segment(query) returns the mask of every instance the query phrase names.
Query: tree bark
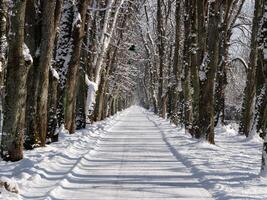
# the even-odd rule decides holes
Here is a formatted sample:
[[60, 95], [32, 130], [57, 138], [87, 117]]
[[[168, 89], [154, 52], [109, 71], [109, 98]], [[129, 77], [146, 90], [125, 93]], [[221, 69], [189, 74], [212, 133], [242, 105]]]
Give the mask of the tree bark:
[[214, 138], [214, 91], [215, 77], [217, 69], [219, 56], [219, 25], [220, 21], [219, 10], [220, 4], [219, 0], [214, 2], [210, 2], [209, 18], [208, 31], [208, 40], [207, 44], [208, 52], [207, 57], [208, 55], [209, 60], [208, 64], [204, 67], [203, 65], [202, 73], [204, 73], [204, 77], [201, 77], [201, 91], [200, 95], [199, 114], [199, 131], [195, 133], [196, 138], [205, 138], [209, 143], [213, 144], [215, 143]]
[[53, 76], [52, 72], [50, 72], [49, 79], [49, 88], [48, 105], [49, 105], [48, 109], [47, 136], [46, 134], [47, 143], [56, 142], [58, 141], [58, 133], [56, 133], [57, 123], [57, 106], [58, 104], [57, 99], [58, 101], [57, 96], [58, 82], [59, 80]]
[[62, 15], [60, 22], [60, 32], [58, 36], [58, 37], [55, 55], [55, 63], [54, 68], [58, 71], [60, 78], [57, 95], [58, 100], [57, 113], [58, 126], [60, 126], [64, 125], [64, 97], [66, 82], [66, 76], [72, 52], [72, 43], [71, 39], [72, 33], [72, 24], [74, 16], [73, 5], [73, 1], [71, 0], [63, 0], [63, 4]]
[[77, 91], [76, 104], [76, 126], [77, 130], [83, 129], [86, 128], [86, 116], [85, 112], [86, 106], [86, 99], [87, 89], [85, 79], [85, 75], [84, 71], [80, 68], [79, 72], [78, 83]]
[[42, 8], [41, 4], [36, 10], [35, 4], [36, 6], [36, 0], [28, 0], [26, 5], [25, 24], [25, 42], [30, 50], [30, 52], [38, 52], [33, 55], [33, 63], [30, 67], [28, 74], [27, 81], [27, 92], [26, 115], [26, 130], [25, 139], [24, 145], [25, 149], [32, 149], [37, 145], [35, 145], [39, 140], [36, 121], [37, 109], [37, 97], [39, 77], [38, 67], [37, 67], [39, 63], [40, 55], [38, 48], [40, 47], [41, 39], [42, 26], [41, 22], [42, 14]]
[[185, 6], [184, 25], [184, 35], [185, 33], [184, 46], [183, 53], [184, 59], [183, 57], [184, 64], [183, 68], [184, 72], [183, 82], [184, 102], [184, 122], [186, 131], [190, 130], [192, 126], [192, 98], [191, 94], [190, 77], [190, 66], [191, 60], [189, 54], [189, 47], [191, 42], [190, 38], [191, 26], [189, 15], [190, 9], [190, 1], [186, 1], [188, 2], [185, 2]]
[[189, 130], [193, 136], [194, 135], [198, 132], [199, 132], [198, 128], [199, 108], [200, 85], [199, 80], [199, 67], [197, 51], [199, 46], [198, 45], [198, 40], [197, 36], [198, 32], [198, 18], [197, 11], [198, 7], [197, 6], [197, 1], [199, 0], [191, 0], [191, 10], [190, 14], [191, 24], [191, 36], [190, 51], [191, 63], [190, 67], [191, 77], [191, 82], [193, 91], [192, 92], [192, 109], [193, 117], [192, 126], [190, 130]]
[[240, 122], [239, 133], [248, 137], [252, 130], [252, 127], [254, 118], [254, 114], [253, 109], [255, 108], [256, 80], [256, 69], [257, 65], [258, 49], [258, 44], [257, 39], [260, 21], [262, 0], [257, 0], [259, 1], [255, 1], [255, 5], [253, 23], [251, 41], [250, 50], [251, 48], [250, 57], [249, 68], [247, 72], [247, 78], [242, 107], [241, 120]]
[[99, 89], [97, 93], [96, 99], [96, 103], [94, 111], [94, 121], [100, 121], [102, 118], [103, 103], [104, 99], [104, 93], [106, 85], [106, 80], [108, 71], [107, 73], [106, 70], [103, 70], [101, 77], [100, 83], [99, 85]]
[[262, 174], [263, 172], [266, 177], [267, 173], [267, 39], [266, 41], [267, 35], [267, 1], [263, 1], [261, 6], [262, 12], [262, 25], [260, 35], [260, 46], [262, 47], [260, 52], [261, 68], [262, 66], [261, 71], [263, 75], [264, 79], [264, 85], [262, 89], [264, 93], [260, 95], [263, 95], [265, 99], [261, 102], [262, 104], [259, 108], [262, 110], [264, 110], [262, 116], [261, 120], [258, 121], [258, 129], [260, 133], [265, 139], [264, 138], [262, 157], [262, 166], [261, 168]]
[[182, 14], [181, 9], [181, 2], [178, 0], [176, 2], [175, 21], [176, 21], [175, 38], [175, 47], [173, 59], [173, 72], [175, 79], [175, 84], [170, 93], [170, 99], [169, 97], [170, 105], [169, 112], [171, 120], [176, 124], [180, 123], [182, 117], [180, 112], [182, 105], [181, 106], [182, 101], [181, 96], [182, 85], [181, 81], [182, 65], [181, 59], [182, 59], [180, 55], [181, 53], [181, 49], [180, 47], [182, 38], [181, 35], [182, 28], [181, 17]]
[[[49, 76], [49, 80], [48, 99], [48, 120], [47, 137], [47, 141], [50, 142], [57, 142], [58, 140], [58, 134], [56, 130], [58, 126], [57, 109], [58, 105], [58, 95], [59, 77], [54, 77], [54, 75], [51, 68]], [[61, 16], [61, 11], [63, 3], [63, 0], [57, 0], [56, 3], [55, 13], [54, 20], [54, 28], [59, 28], [59, 24]], [[58, 33], [57, 31], [55, 36], [54, 43], [54, 57], [55, 59], [56, 48], [55, 44], [56, 45], [58, 38]], [[52, 70], [56, 70], [56, 65], [54, 69]]]
[[[6, 62], [6, 57], [7, 57], [6, 53], [7, 49], [7, 27], [7, 23], [8, 17], [7, 19], [8, 11], [8, 1], [6, 0], [0, 0], [0, 87], [2, 88], [4, 80], [4, 74]], [[3, 96], [3, 92], [1, 88], [0, 93], [0, 97], [2, 102]]]
[[165, 49], [165, 45], [164, 38], [165, 36], [163, 24], [162, 2], [162, 1], [163, 0], [157, 0], [157, 28], [158, 46], [159, 66], [159, 82], [158, 97], [159, 109], [160, 113], [159, 113], [162, 118], [165, 118], [166, 111], [164, 103], [165, 103], [164, 98], [164, 65]]
[[22, 1], [12, 1], [13, 5], [11, 17], [11, 21], [9, 39], [9, 51], [7, 67], [6, 86], [5, 90], [4, 109], [3, 133], [2, 137], [1, 146], [1, 155], [4, 160], [17, 161], [23, 158], [23, 139], [25, 127], [25, 120], [26, 88], [26, 83], [28, 68], [25, 61], [23, 49], [24, 43], [24, 28], [25, 18], [26, 0]]
[[56, 1], [52, 0], [45, 0], [44, 4], [42, 20], [42, 37], [40, 49], [40, 62], [38, 66], [38, 73], [40, 73], [38, 86], [37, 109], [36, 123], [38, 128], [37, 130], [38, 132], [40, 146], [45, 146], [46, 142], [47, 129], [48, 125], [47, 121], [48, 119], [48, 92], [49, 76], [49, 72], [52, 62], [51, 64], [53, 53], [54, 45], [56, 33], [55, 20], [55, 15]]
[[[82, 39], [84, 35], [85, 19], [87, 8], [89, 1], [90, 0], [82, 0], [78, 3], [77, 8], [78, 10], [76, 14], [81, 16], [77, 19], [76, 24], [74, 24], [72, 36], [73, 44], [73, 51], [69, 65], [67, 76], [67, 79], [65, 93], [65, 101], [64, 99], [65, 105], [65, 112], [64, 110], [65, 116], [65, 126], [67, 130], [69, 130], [70, 133], [74, 133], [76, 128], [75, 124], [76, 114], [76, 92], [77, 88], [78, 70], [80, 62], [81, 47], [82, 43]], [[77, 15], [76, 18], [78, 17]]]

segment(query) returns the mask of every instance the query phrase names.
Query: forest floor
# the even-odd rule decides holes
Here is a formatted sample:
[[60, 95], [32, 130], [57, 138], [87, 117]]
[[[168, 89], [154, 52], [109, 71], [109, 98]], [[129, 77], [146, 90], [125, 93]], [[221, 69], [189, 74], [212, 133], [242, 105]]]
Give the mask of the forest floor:
[[258, 175], [260, 170], [262, 140], [256, 136], [248, 139], [238, 135], [233, 125], [216, 128], [216, 145], [211, 145], [205, 142], [195, 140], [185, 133], [184, 129], [173, 126], [167, 121], [137, 106], [134, 106], [106, 120], [92, 125], [87, 128], [70, 136], [64, 131], [60, 133], [60, 141], [47, 146], [30, 151], [25, 151], [25, 158], [21, 161], [14, 163], [0, 161], [0, 176], [18, 188], [20, 194], [12, 194], [0, 188], [0, 199], [6, 200], [17, 199], [36, 199], [65, 200], [69, 199], [114, 200], [142, 199], [147, 200], [191, 199], [200, 200], [217, 199], [221, 200], [232, 199], [244, 200], [249, 199], [253, 200], [266, 199], [267, 195], [267, 179], [262, 178]]

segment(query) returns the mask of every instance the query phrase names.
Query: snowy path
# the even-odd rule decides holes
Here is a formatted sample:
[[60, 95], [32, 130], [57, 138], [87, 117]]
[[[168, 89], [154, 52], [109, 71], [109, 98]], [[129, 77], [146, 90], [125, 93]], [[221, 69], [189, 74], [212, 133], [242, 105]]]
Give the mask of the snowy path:
[[[0, 200], [63, 200], [67, 199], [86, 200], [115, 200], [140, 199], [151, 200], [156, 199], [160, 200], [177, 199], [207, 199], [228, 200], [232, 199], [239, 200], [267, 200], [267, 179], [258, 175], [260, 170], [261, 162], [262, 140], [256, 137], [246, 139], [237, 133], [238, 127], [233, 124], [222, 127], [216, 127], [216, 145], [211, 145], [204, 141], [199, 141], [186, 134], [184, 129], [173, 125], [167, 120], [162, 119], [150, 112], [138, 107], [132, 107], [103, 121], [95, 123], [71, 135], [63, 131], [60, 135], [60, 141], [49, 145], [44, 148], [37, 148], [33, 150], [24, 152], [26, 158], [16, 163], [0, 161], [0, 179], [7, 178], [19, 187], [19, 194], [10, 193], [0, 187]], [[207, 191], [211, 193], [212, 197]]]
[[51, 189], [48, 193], [48, 199], [71, 199], [110, 200], [144, 199], [149, 200], [157, 199], [161, 200], [188, 199], [201, 199], [205, 200], [212, 199], [210, 194], [206, 191], [192, 175], [186, 167], [173, 156], [167, 145], [164, 141], [161, 133], [152, 121], [151, 122], [139, 107], [133, 107], [128, 111], [127, 115], [119, 119], [119, 122], [114, 125], [103, 137], [95, 151], [85, 154], [71, 169], [66, 177], [58, 183], [56, 188]]

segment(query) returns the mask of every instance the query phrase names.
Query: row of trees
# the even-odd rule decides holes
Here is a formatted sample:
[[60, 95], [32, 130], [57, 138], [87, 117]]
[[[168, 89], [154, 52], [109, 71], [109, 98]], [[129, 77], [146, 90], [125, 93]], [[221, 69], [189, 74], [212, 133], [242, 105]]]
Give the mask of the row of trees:
[[16, 161], [23, 158], [23, 148], [30, 149], [44, 146], [49, 143], [57, 141], [59, 131], [65, 127], [71, 135], [77, 129], [85, 128], [86, 124], [103, 119], [131, 105], [135, 86], [136, 72], [135, 66], [131, 64], [134, 49], [129, 42], [130, 32], [128, 28], [135, 20], [133, 14], [136, 7], [131, 1], [119, 0], [74, 0], [0, 0], [1, 36], [0, 50], [2, 73], [5, 81], [1, 80], [4, 95], [3, 104], [4, 114], [1, 147], [1, 155], [4, 160]]
[[[143, 101], [144, 105], [151, 108], [162, 117], [168, 117], [176, 124], [183, 124], [188, 132], [195, 138], [207, 140], [210, 144], [215, 144], [214, 128], [218, 123], [225, 124], [225, 104], [227, 79], [232, 63], [238, 59], [246, 68], [247, 78], [244, 93], [239, 133], [247, 137], [257, 131], [264, 139], [267, 129], [267, 125], [266, 62], [266, 0], [255, 1], [251, 32], [249, 61], [247, 65], [243, 58], [231, 58], [230, 53], [232, 35], [237, 30], [247, 29], [249, 25], [243, 22], [247, 21], [241, 13], [246, 0], [232, 0], [200, 1], [196, 0], [180, 1], [159, 0], [155, 1], [148, 0], [141, 12], [140, 16], [139, 31], [140, 39], [143, 43], [143, 50], [146, 60], [143, 64], [144, 70], [142, 83], [144, 92]], [[266, 144], [263, 151], [267, 149]]]
[[[254, 14], [252, 22], [248, 64], [242, 58], [232, 58], [230, 54], [232, 36], [236, 29], [248, 29], [248, 21], [241, 13], [246, 0], [224, 0], [208, 1], [188, 0], [184, 1], [162, 0], [75, 0], [11, 0], [0, 0], [0, 31], [1, 83], [5, 95], [3, 100], [4, 116], [1, 146], [1, 156], [6, 160], [16, 161], [23, 157], [23, 148], [32, 149], [58, 140], [58, 131], [64, 127], [71, 133], [86, 126], [86, 123], [101, 120], [132, 104], [137, 94], [143, 105], [161, 116], [170, 118], [173, 123], [184, 126], [193, 137], [215, 144], [214, 127], [218, 124], [225, 124], [225, 104], [227, 80], [232, 63], [238, 59], [246, 68], [247, 78], [244, 93], [239, 132], [247, 137], [255, 131], [265, 138], [267, 128], [266, 61], [266, 4], [264, 0], [254, 1]], [[263, 152], [263, 167], [267, 162]], [[264, 150], [266, 153], [267, 143], [264, 143]]]

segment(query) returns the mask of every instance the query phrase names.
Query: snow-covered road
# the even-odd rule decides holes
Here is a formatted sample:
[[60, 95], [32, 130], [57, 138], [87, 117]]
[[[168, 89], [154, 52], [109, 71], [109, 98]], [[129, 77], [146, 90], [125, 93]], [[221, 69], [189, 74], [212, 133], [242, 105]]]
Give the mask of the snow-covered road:
[[267, 200], [266, 186], [267, 178], [259, 176], [261, 161], [262, 139], [256, 136], [246, 139], [238, 134], [235, 124], [220, 127], [216, 127], [216, 145], [211, 145], [206, 142], [193, 139], [183, 128], [174, 126], [167, 120], [163, 119], [140, 107], [134, 106], [103, 121], [91, 124], [85, 129], [70, 135], [65, 130], [61, 130], [59, 142], [53, 143], [43, 148], [39, 148], [29, 151], [24, 151], [24, 159], [16, 163], [0, 161], [0, 180], [5, 180], [19, 190], [18, 194], [10, 193], [0, 187], [0, 200], [65, 200], [70, 199], [83, 200], [118, 200], [138, 199], [154, 200], [183, 199], [187, 200], [198, 199], [234, 200]]
[[18, 162], [5, 162], [0, 159], [0, 183], [2, 179], [18, 189], [18, 194], [10, 193], [0, 186], [0, 200], [65, 200], [70, 199], [83, 200], [126, 200], [130, 199], [145, 200], [203, 199], [230, 200], [267, 200], [267, 177], [259, 176], [263, 140], [256, 135], [247, 139], [237, 133], [238, 127], [234, 124], [216, 127], [216, 145], [212, 145], [204, 141], [194, 139], [180, 127], [176, 127], [167, 120], [159, 117], [154, 114], [139, 107], [134, 106], [103, 121], [92, 124], [85, 129], [70, 135], [65, 130], [60, 131], [60, 140], [43, 148], [39, 148], [29, 151], [24, 151], [25, 158]]
[[[71, 199], [110, 200], [129, 200], [127, 199], [152, 200], [156, 199], [163, 200], [173, 200], [184, 199], [207, 200], [212, 198], [208, 191], [204, 189], [198, 181], [182, 163], [173, 156], [168, 145], [166, 144], [160, 131], [156, 126], [139, 107], [133, 107], [128, 110], [126, 115], [118, 119], [118, 122], [103, 135], [101, 141], [98, 142], [98, 148], [85, 154], [75, 165], [64, 179], [57, 183], [57, 187], [55, 187], [49, 191], [47, 199]], [[28, 198], [34, 198], [32, 192]]]

